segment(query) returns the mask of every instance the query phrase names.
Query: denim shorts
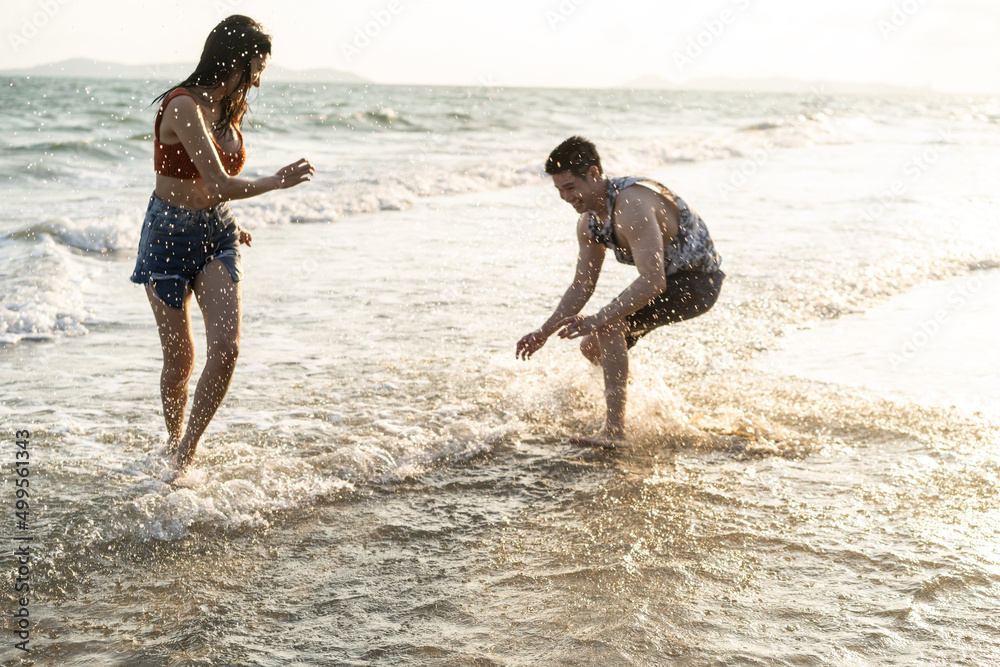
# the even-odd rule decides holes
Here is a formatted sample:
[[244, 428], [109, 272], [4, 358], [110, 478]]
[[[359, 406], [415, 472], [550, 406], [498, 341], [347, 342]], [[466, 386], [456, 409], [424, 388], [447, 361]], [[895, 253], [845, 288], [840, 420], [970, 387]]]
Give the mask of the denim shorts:
[[649, 304], [625, 318], [628, 326], [626, 337], [628, 348], [633, 347], [640, 338], [656, 328], [696, 317], [710, 310], [719, 297], [725, 274], [720, 270], [710, 273], [682, 271], [667, 276], [667, 288]]
[[240, 281], [242, 276], [240, 255], [238, 246], [239, 230], [228, 203], [223, 203], [207, 209], [190, 209], [171, 205], [159, 199], [153, 194], [150, 198], [141, 233], [135, 269], [130, 279], [135, 283], [148, 285], [159, 299], [169, 307], [183, 308], [184, 298], [193, 280], [215, 259], [222, 261], [228, 270], [234, 282]]

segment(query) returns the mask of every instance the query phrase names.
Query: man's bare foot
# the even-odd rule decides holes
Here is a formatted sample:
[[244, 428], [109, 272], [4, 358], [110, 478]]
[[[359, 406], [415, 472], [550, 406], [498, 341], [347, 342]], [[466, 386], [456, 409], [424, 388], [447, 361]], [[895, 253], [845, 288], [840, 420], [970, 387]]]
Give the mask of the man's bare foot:
[[624, 435], [613, 436], [609, 434], [607, 430], [602, 429], [600, 432], [592, 436], [574, 436], [569, 439], [570, 444], [613, 450], [624, 444], [627, 440]]

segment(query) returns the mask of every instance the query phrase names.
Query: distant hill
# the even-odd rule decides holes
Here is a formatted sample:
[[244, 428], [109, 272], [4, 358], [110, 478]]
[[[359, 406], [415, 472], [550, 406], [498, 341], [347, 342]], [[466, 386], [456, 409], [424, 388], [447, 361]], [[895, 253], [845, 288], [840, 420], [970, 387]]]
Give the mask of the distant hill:
[[[127, 65], [110, 62], [77, 58], [28, 68], [0, 70], [0, 76], [15, 77], [26, 76], [47, 77], [135, 79], [146, 80], [150, 79], [176, 81], [184, 79], [194, 70], [195, 63], [182, 63], [139, 65]], [[291, 70], [278, 65], [268, 66], [266, 75], [268, 80], [282, 82], [345, 83], [371, 83], [370, 81], [352, 73], [331, 69]]]
[[726, 77], [704, 78], [682, 82], [669, 80], [653, 75], [647, 75], [632, 80], [624, 84], [623, 88], [705, 91], [773, 92], [815, 93], [820, 94], [872, 94], [932, 92], [930, 88], [909, 88], [882, 84], [806, 81], [784, 78], [739, 79]]

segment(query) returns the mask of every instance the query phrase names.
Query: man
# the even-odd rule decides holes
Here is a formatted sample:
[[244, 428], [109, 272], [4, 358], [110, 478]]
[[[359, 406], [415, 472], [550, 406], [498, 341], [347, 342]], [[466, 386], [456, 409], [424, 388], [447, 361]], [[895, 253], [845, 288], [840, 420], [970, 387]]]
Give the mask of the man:
[[[625, 441], [628, 364], [628, 351], [641, 337], [657, 327], [696, 317], [708, 311], [716, 303], [724, 277], [718, 256], [704, 222], [680, 198], [663, 185], [645, 178], [609, 178], [604, 175], [595, 145], [577, 135], [564, 141], [549, 156], [545, 168], [563, 200], [571, 204], [580, 215], [576, 229], [579, 247], [575, 277], [551, 316], [539, 329], [523, 337], [517, 344], [516, 356], [527, 360], [557, 331], [562, 339], [582, 338], [580, 351], [591, 362], [602, 366], [605, 386], [606, 415], [604, 428], [596, 435], [571, 438], [572, 443], [611, 449]], [[620, 295], [594, 314], [586, 317], [578, 315], [594, 292], [607, 248], [614, 250], [617, 261], [636, 266], [639, 275]]]

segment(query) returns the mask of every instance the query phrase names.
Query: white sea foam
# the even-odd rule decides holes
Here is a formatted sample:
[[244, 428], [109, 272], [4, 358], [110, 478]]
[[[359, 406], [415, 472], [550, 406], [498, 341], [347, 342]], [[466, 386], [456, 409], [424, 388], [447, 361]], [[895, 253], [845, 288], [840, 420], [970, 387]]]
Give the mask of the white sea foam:
[[58, 304], [44, 297], [33, 300], [29, 299], [18, 302], [10, 302], [0, 307], [0, 343], [16, 343], [22, 340], [45, 340], [62, 335], [76, 336], [86, 334], [87, 330], [83, 323], [87, 316], [86, 310], [81, 306], [73, 306], [68, 304], [66, 299], [60, 299]]
[[29, 239], [46, 234], [56, 241], [68, 247], [94, 252], [106, 252], [132, 250], [137, 246], [140, 224], [137, 216], [121, 215], [102, 217], [84, 217], [75, 220], [65, 216], [37, 223], [14, 233], [13, 238]]
[[624, 165], [632, 172], [644, 169], [653, 169], [677, 162], [693, 162], [750, 157], [787, 149], [806, 148], [817, 145], [853, 143], [853, 133], [848, 124], [833, 121], [822, 115], [814, 117], [802, 116], [793, 120], [778, 119], [744, 127], [740, 130], [708, 134], [687, 134], [676, 136], [664, 136], [636, 141], [611, 141], [601, 150], [606, 162]]
[[[469, 157], [435, 160], [417, 154], [413, 162], [396, 162], [391, 167], [383, 164], [376, 166], [357, 165], [346, 175], [325, 176], [321, 169], [311, 185], [284, 193], [281, 197], [265, 198], [236, 203], [235, 208], [245, 210], [247, 225], [295, 223], [332, 222], [349, 215], [409, 209], [419, 198], [454, 195], [535, 184], [544, 182], [543, 155], [539, 153], [537, 160], [491, 158], [473, 162]], [[852, 139], [849, 131], [821, 116], [763, 124], [758, 127], [732, 132], [637, 139], [609, 140], [600, 146], [607, 165], [626, 165], [631, 173], [641, 173], [679, 162], [695, 162], [756, 156], [764, 152], [826, 144], [849, 143]], [[447, 150], [447, 145], [435, 150]]]
[[6, 265], [1, 275], [4, 291], [0, 297], [0, 343], [15, 343], [23, 339], [46, 339], [66, 335], [73, 336], [87, 333], [85, 322], [89, 315], [82, 292], [92, 277], [91, 271], [71, 259], [66, 250], [46, 236], [31, 249], [26, 252], [22, 244], [8, 243], [0, 247], [0, 256], [4, 257]]
[[249, 225], [295, 223], [332, 222], [350, 215], [409, 209], [419, 198], [460, 194], [507, 187], [511, 187], [540, 182], [542, 168], [521, 163], [517, 164], [482, 164], [455, 168], [432, 167], [419, 168], [408, 164], [399, 164], [392, 173], [372, 171], [357, 175], [353, 181], [331, 183], [319, 175], [311, 186], [290, 191], [279, 198], [254, 200], [236, 203], [234, 210], [245, 212], [245, 223]]
[[204, 443], [192, 469], [173, 484], [166, 484], [167, 460], [161, 448], [118, 467], [122, 488], [115, 493], [123, 500], [118, 518], [107, 522], [93, 538], [102, 541], [116, 540], [126, 536], [141, 540], [172, 540], [182, 538], [194, 531], [239, 531], [268, 529], [284, 512], [299, 510], [338, 495], [353, 493], [359, 486], [388, 484], [420, 476], [437, 463], [466, 461], [489, 450], [516, 429], [512, 424], [485, 425], [472, 419], [456, 419], [439, 428], [404, 426], [388, 418], [371, 423], [383, 436], [359, 438], [324, 453], [304, 456], [267, 446], [253, 445], [239, 441]]

